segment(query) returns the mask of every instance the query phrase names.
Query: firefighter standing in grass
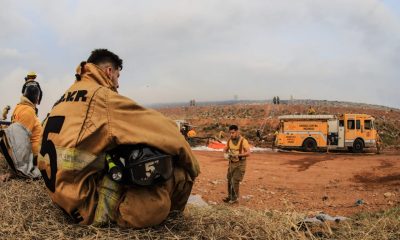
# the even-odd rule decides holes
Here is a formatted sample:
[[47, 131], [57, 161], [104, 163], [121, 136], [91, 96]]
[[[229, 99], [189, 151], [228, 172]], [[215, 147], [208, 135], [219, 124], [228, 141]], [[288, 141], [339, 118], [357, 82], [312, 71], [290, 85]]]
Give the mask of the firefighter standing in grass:
[[[39, 82], [36, 81], [37, 75], [35, 72], [31, 71], [32, 72], [28, 72], [27, 76], [23, 79], [25, 79], [25, 82], [22, 88], [22, 94], [24, 94], [25, 90], [28, 86], [36, 86], [39, 90], [39, 96], [38, 100], [37, 105], [40, 105], [43, 95], [43, 93], [40, 86]], [[36, 110], [37, 112], [37, 109]]]
[[250, 156], [250, 147], [248, 142], [245, 138], [241, 136], [237, 125], [231, 125], [229, 128], [230, 137], [224, 149], [225, 156], [229, 161], [227, 176], [228, 184], [228, 196], [222, 200], [230, 204], [238, 202], [239, 194], [239, 186], [244, 176], [246, 167], [246, 158]]
[[[115, 54], [105, 49], [95, 49], [86, 62], [82, 62], [77, 69], [76, 80], [58, 101], [54, 105], [45, 122], [38, 163], [52, 201], [60, 207], [79, 224], [91, 224], [99, 226], [115, 223], [121, 226], [139, 228], [156, 225], [164, 221], [171, 211], [183, 211], [189, 197], [194, 179], [199, 175], [199, 165], [188, 144], [177, 129], [175, 123], [158, 112], [141, 106], [130, 99], [117, 93], [119, 76], [123, 61]], [[151, 153], [158, 151], [159, 155]]]

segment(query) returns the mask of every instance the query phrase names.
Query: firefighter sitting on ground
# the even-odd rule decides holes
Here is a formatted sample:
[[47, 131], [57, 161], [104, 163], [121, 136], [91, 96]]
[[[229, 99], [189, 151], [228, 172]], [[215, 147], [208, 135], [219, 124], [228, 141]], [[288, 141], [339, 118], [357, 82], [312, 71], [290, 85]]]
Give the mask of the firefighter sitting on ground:
[[228, 196], [222, 200], [230, 204], [238, 202], [239, 194], [239, 185], [243, 178], [245, 173], [246, 165], [246, 158], [250, 156], [250, 147], [248, 142], [245, 138], [240, 135], [239, 131], [238, 126], [232, 124], [229, 128], [230, 137], [224, 150], [224, 156], [229, 162], [227, 175], [228, 185]]
[[15, 108], [11, 118], [12, 123], [9, 127], [5, 129], [0, 142], [1, 151], [5, 157], [12, 171], [2, 176], [0, 180], [4, 181], [15, 175], [31, 178], [39, 178], [41, 175], [36, 166], [36, 162], [39, 151], [39, 144], [41, 137], [42, 127], [38, 118], [36, 115], [36, 105], [39, 100], [40, 90], [34, 85], [30, 85], [25, 88], [24, 93], [19, 104]]
[[54, 105], [44, 125], [42, 145], [38, 160], [38, 165], [43, 174], [43, 178], [52, 201], [65, 211], [70, 217], [80, 224], [92, 224], [99, 226], [115, 223], [121, 226], [138, 228], [161, 224], [171, 211], [183, 211], [189, 197], [194, 180], [199, 174], [199, 165], [188, 144], [178, 130], [175, 123], [157, 111], [145, 108], [128, 98], [121, 95], [117, 92], [122, 61], [117, 55], [105, 49], [95, 49], [86, 62], [81, 62], [77, 69], [76, 80]]

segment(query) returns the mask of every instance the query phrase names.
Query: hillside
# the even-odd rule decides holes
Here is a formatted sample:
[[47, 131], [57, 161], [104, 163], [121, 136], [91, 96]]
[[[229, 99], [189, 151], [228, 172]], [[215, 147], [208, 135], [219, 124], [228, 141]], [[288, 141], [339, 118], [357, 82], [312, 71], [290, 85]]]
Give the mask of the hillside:
[[184, 119], [190, 122], [195, 128], [199, 136], [216, 136], [220, 131], [227, 132], [227, 127], [231, 124], [237, 124], [241, 128], [242, 134], [250, 140], [255, 145], [264, 146], [266, 142], [262, 143], [257, 139], [256, 133], [257, 129], [263, 129], [262, 134], [267, 141], [272, 138], [272, 134], [278, 125], [278, 116], [289, 114], [306, 114], [310, 105], [315, 109], [317, 114], [333, 114], [356, 113], [364, 113], [372, 115], [376, 118], [376, 126], [379, 131], [386, 148], [400, 148], [400, 110], [383, 106], [358, 103], [318, 100], [293, 100], [291, 101], [281, 101], [281, 104], [275, 105], [269, 102], [252, 101], [200, 103], [195, 106], [174, 106], [170, 107], [166, 106], [156, 109], [173, 119]]

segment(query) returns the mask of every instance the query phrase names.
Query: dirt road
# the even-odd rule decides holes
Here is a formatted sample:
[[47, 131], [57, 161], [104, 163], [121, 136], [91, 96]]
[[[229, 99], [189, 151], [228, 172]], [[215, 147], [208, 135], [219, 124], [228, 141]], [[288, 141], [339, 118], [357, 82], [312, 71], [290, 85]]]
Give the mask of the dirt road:
[[[388, 208], [396, 204], [400, 204], [400, 153], [368, 154], [334, 153], [297, 153], [266, 152], [262, 153], [253, 153], [247, 161], [246, 175], [240, 187], [240, 202], [237, 206], [244, 206], [256, 209], [275, 209], [279, 210], [294, 209], [305, 213], [319, 211], [323, 211], [328, 214], [345, 216], [362, 211], [372, 211]], [[228, 165], [221, 152], [194, 151], [200, 163], [202, 172], [195, 184], [193, 194], [199, 194], [207, 202], [213, 204], [224, 204], [221, 199], [226, 196], [226, 172]], [[357, 199], [360, 204], [356, 205]]]

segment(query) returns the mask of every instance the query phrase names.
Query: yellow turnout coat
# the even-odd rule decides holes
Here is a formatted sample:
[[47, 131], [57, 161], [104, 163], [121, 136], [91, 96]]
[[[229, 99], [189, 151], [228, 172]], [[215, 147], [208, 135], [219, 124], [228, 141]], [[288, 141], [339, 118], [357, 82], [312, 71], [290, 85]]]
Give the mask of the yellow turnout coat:
[[177, 128], [175, 123], [158, 112], [141, 106], [128, 98], [118, 94], [111, 81], [102, 70], [95, 64], [88, 63], [82, 68], [78, 67], [77, 72], [81, 74], [81, 79], [76, 81], [55, 104], [45, 122], [38, 163], [51, 198], [53, 202], [62, 208], [68, 214], [81, 224], [90, 224], [94, 221], [99, 200], [99, 186], [105, 178], [104, 168], [105, 162], [104, 152], [122, 144], [145, 144], [159, 149], [169, 154], [177, 157], [174, 163], [174, 172], [173, 177], [161, 185], [146, 187], [130, 186], [122, 189], [120, 194], [114, 199], [117, 203], [111, 214], [111, 220], [123, 226], [138, 227], [144, 227], [158, 224], [163, 221], [171, 210], [183, 210], [189, 197], [193, 181], [199, 174], [199, 166], [187, 143]]

